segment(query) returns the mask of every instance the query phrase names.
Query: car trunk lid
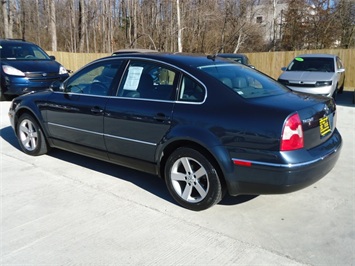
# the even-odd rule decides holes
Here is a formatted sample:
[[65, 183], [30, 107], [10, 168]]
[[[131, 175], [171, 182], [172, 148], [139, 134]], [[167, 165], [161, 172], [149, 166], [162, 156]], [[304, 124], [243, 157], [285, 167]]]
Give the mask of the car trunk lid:
[[[259, 105], [263, 105], [267, 108], [278, 109], [279, 111], [275, 117], [275, 119], [284, 119], [284, 124], [290, 116], [296, 113], [298, 114], [301, 121], [304, 141], [304, 148], [308, 150], [320, 145], [332, 136], [336, 126], [336, 104], [332, 98], [302, 93], [292, 92], [275, 96], [271, 96], [267, 102], [261, 99], [253, 99], [253, 101]], [[283, 131], [281, 131], [279, 136], [282, 136]]]

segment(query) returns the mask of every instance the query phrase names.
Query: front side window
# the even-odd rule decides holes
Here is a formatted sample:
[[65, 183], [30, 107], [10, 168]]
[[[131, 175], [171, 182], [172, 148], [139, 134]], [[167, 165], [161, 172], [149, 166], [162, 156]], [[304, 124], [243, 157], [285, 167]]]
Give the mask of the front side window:
[[80, 72], [68, 80], [68, 81], [65, 85], [65, 92], [77, 93], [81, 94], [98, 95], [105, 96], [109, 95], [112, 84], [117, 72], [120, 67], [122, 63], [121, 61], [115, 61], [114, 63], [110, 62], [102, 62], [84, 70], [85, 71]]
[[151, 62], [145, 61], [132, 60], [129, 64], [126, 70], [121, 83], [118, 96], [132, 98], [140, 98], [158, 100], [173, 100], [175, 96], [177, 79], [178, 75], [175, 71], [169, 68], [159, 64]]
[[341, 58], [337, 58], [336, 62], [337, 64], [337, 68], [339, 69], [343, 69], [343, 65], [341, 60], [339, 59]]

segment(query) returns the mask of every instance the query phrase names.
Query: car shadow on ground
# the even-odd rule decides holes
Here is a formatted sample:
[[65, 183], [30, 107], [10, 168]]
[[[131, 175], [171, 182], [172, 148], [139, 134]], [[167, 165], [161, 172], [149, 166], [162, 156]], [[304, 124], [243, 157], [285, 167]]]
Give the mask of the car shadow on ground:
[[337, 95], [336, 100], [336, 104], [340, 106], [344, 106], [355, 107], [354, 98], [354, 92], [352, 91], [343, 91], [342, 93]]
[[[156, 196], [161, 198], [175, 205], [178, 205], [168, 192], [164, 180], [157, 177], [157, 176], [145, 173], [132, 169], [84, 156], [74, 153], [57, 149], [53, 149], [46, 155], [60, 160], [104, 174], [129, 182], [151, 193]], [[244, 203], [255, 198], [256, 196], [243, 195], [235, 197], [232, 197], [227, 194], [219, 204], [222, 205], [236, 205]], [[9, 126], [1, 129], [1, 137], [16, 149], [21, 150], [16, 137], [11, 127]]]

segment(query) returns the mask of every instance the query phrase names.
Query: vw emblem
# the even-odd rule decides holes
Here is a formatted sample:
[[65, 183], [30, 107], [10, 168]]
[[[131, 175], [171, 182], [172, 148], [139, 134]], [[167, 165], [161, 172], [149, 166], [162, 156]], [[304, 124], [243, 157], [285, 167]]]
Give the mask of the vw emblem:
[[47, 76], [47, 73], [42, 73], [42, 76], [45, 77]]

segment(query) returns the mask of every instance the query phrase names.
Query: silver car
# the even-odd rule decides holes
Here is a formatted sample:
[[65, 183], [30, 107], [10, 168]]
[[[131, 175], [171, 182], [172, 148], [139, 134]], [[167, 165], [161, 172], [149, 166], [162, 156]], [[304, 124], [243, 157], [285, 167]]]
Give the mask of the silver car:
[[292, 90], [302, 92], [321, 95], [336, 98], [337, 92], [341, 93], [343, 91], [345, 80], [345, 70], [339, 56], [328, 54], [303, 54], [305, 55], [300, 55], [294, 58], [288, 66], [282, 68], [283, 72], [278, 79], [279, 82], [287, 86]]

